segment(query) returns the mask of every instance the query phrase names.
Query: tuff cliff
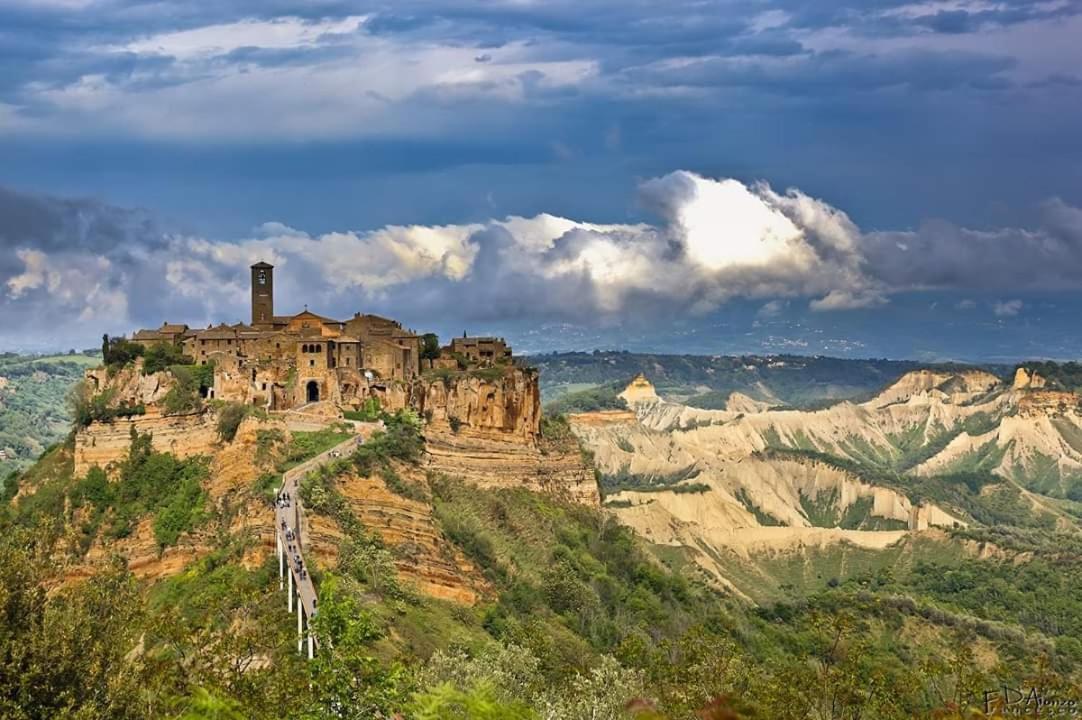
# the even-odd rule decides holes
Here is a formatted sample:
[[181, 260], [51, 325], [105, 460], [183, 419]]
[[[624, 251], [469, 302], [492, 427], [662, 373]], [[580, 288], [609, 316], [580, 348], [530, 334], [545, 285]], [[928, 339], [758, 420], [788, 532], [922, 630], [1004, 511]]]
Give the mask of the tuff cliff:
[[[173, 575], [214, 549], [216, 532], [248, 537], [251, 541], [242, 561], [251, 568], [260, 565], [274, 552], [274, 522], [265, 495], [296, 437], [342, 421], [341, 412], [327, 402], [304, 413], [256, 411], [242, 421], [232, 441], [219, 437], [220, 403], [200, 402], [195, 410], [169, 414], [166, 398], [178, 382], [169, 371], [144, 375], [139, 362], [118, 371], [92, 370], [85, 375], [87, 393], [109, 409], [138, 408], [140, 414], [120, 415], [111, 412], [75, 431], [72, 449], [72, 477], [77, 481], [98, 465], [113, 479], [130, 450], [133, 434], [150, 435], [153, 450], [181, 458], [206, 457], [210, 469], [204, 485], [210, 514], [221, 519], [217, 527], [199, 527], [168, 548], [158, 547], [149, 516], [137, 521], [126, 538], [94, 538], [82, 558], [65, 572], [70, 580], [86, 576], [97, 563], [120, 554], [138, 576], [150, 578]], [[424, 419], [425, 451], [418, 465], [399, 467], [403, 479], [424, 488], [431, 477], [452, 476], [484, 488], [522, 487], [597, 507], [600, 499], [593, 471], [574, 438], [542, 438], [539, 383], [536, 371], [511, 366], [477, 371], [430, 373], [409, 383], [389, 383], [379, 395], [384, 411], [409, 407]], [[396, 493], [378, 472], [366, 477], [349, 471], [335, 481], [354, 516], [387, 545], [401, 580], [424, 594], [464, 604], [475, 603], [485, 590], [485, 580], [444, 535], [430, 502]], [[343, 532], [334, 518], [309, 511], [303, 521], [314, 561], [333, 568]], [[353, 423], [367, 437], [376, 426]]]
[[417, 384], [412, 404], [426, 419], [426, 468], [432, 472], [459, 477], [481, 487], [524, 487], [593, 506], [599, 505], [600, 498], [593, 472], [573, 438], [558, 440], [542, 438], [540, 429], [541, 411], [540, 392], [537, 372], [530, 369], [507, 367], [479, 376], [468, 373], [425, 377]]
[[536, 444], [540, 434], [541, 404], [537, 372], [530, 369], [508, 367], [482, 371], [477, 373], [436, 374], [425, 376], [418, 380], [411, 392], [410, 405], [425, 417], [429, 428], [435, 432], [452, 431], [461, 436], [521, 443], [527, 445]]
[[204, 410], [176, 415], [163, 415], [158, 407], [150, 407], [144, 415], [127, 418], [118, 418], [108, 422], [94, 422], [75, 433], [74, 472], [76, 477], [82, 477], [95, 465], [109, 471], [127, 456], [133, 430], [138, 433], [151, 435], [154, 449], [159, 452], [169, 452], [180, 458], [213, 453], [218, 440], [215, 415]]

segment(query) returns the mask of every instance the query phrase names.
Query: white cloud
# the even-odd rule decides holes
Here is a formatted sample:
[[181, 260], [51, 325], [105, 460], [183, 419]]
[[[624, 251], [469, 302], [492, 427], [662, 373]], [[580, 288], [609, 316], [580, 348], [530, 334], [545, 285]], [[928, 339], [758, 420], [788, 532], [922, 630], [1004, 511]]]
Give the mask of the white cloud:
[[184, 60], [189, 60], [225, 54], [240, 48], [285, 49], [315, 46], [323, 36], [354, 33], [365, 20], [365, 16], [358, 15], [333, 20], [309, 21], [296, 17], [281, 17], [270, 20], [246, 20], [148, 36], [120, 45], [108, 46], [102, 49], [113, 52], [129, 52], [141, 55], [168, 55]]
[[[87, 74], [65, 84], [29, 83], [24, 94], [28, 105], [36, 107], [33, 123], [22, 122], [18, 107], [0, 112], [0, 131], [55, 135], [123, 132], [155, 139], [294, 139], [438, 135], [483, 132], [487, 113], [463, 113], [462, 104], [481, 101], [507, 106], [520, 105], [530, 93], [586, 85], [600, 73], [593, 59], [549, 59], [530, 42], [507, 43], [490, 62], [476, 63], [479, 46], [406, 40], [365, 33], [360, 16], [346, 20], [312, 24], [292, 17], [281, 21], [249, 21], [157, 36], [114, 50], [152, 56], [164, 53], [178, 57], [178, 62], [161, 69], [152, 65], [123, 76]], [[269, 65], [241, 56], [223, 62], [221, 53], [252, 47], [267, 50], [315, 49], [329, 43], [332, 37], [335, 55]], [[494, 129], [501, 119], [489, 112]], [[348, 29], [352, 35], [327, 35]]]
[[1014, 317], [1018, 315], [1024, 307], [1024, 303], [1020, 300], [1015, 299], [1011, 300], [996, 302], [993, 306], [993, 313], [998, 317]]
[[[1046, 224], [1035, 230], [972, 231], [936, 223], [907, 233], [865, 233], [842, 211], [792, 188], [782, 194], [763, 184], [749, 186], [730, 179], [712, 179], [681, 171], [643, 183], [643, 200], [660, 218], [656, 224], [597, 224], [544, 213], [531, 217], [512, 216], [478, 223], [429, 226], [389, 226], [369, 231], [340, 231], [315, 235], [275, 222], [266, 223], [250, 237], [227, 243], [183, 235], [97, 240], [79, 235], [65, 244], [18, 247], [11, 258], [0, 257], [7, 294], [0, 308], [16, 317], [42, 315], [106, 324], [110, 333], [168, 319], [199, 323], [244, 320], [248, 289], [247, 266], [261, 258], [280, 268], [276, 284], [283, 313], [305, 304], [331, 315], [373, 307], [414, 316], [496, 320], [539, 318], [608, 322], [650, 316], [667, 321], [682, 315], [708, 313], [734, 298], [762, 300], [759, 317], [774, 317], [792, 302], [823, 312], [880, 306], [895, 293], [926, 289], [1043, 289], [1082, 277], [1082, 212], [1059, 201], [1046, 204]], [[1020, 315], [1024, 302], [1011, 298], [992, 305], [996, 317]], [[973, 300], [962, 300], [957, 309], [973, 308]]]
[[776, 317], [782, 313], [787, 304], [779, 300], [771, 300], [760, 307], [757, 312], [757, 316], [763, 318], [769, 318]]

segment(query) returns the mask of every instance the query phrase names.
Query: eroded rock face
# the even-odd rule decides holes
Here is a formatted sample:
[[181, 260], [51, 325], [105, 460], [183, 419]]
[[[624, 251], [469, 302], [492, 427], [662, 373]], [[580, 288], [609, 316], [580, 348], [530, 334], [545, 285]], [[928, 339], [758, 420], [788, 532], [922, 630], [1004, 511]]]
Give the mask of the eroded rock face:
[[1015, 373], [1012, 386], [1014, 390], [1027, 389], [1037, 389], [1045, 387], [1046, 383], [1045, 379], [1036, 372], [1031, 373], [1023, 367], [1018, 367]]
[[[360, 477], [354, 473], [336, 479], [336, 484], [354, 515], [368, 530], [376, 532], [391, 551], [399, 580], [428, 596], [469, 605], [475, 604], [486, 587], [479, 571], [441, 532], [428, 502], [403, 497], [391, 491], [381, 477]], [[332, 518], [307, 513], [302, 530], [309, 550], [324, 566], [332, 566], [338, 562], [339, 544], [343, 538], [343, 531]], [[425, 481], [419, 474], [406, 472], [402, 477], [422, 487]]]
[[659, 399], [653, 384], [640, 372], [617, 397], [623, 398], [629, 406], [642, 402], [654, 402]]
[[84, 381], [93, 395], [108, 390], [112, 395], [112, 405], [147, 405], [159, 403], [174, 385], [172, 374], [163, 371], [144, 376], [142, 370], [142, 359], [118, 370], [112, 374], [104, 367], [90, 369], [85, 372]]
[[[555, 441], [540, 437], [540, 392], [536, 372], [508, 367], [501, 372], [460, 373], [380, 386], [380, 397], [385, 411], [411, 407], [427, 418], [425, 431], [427, 452], [421, 467], [402, 467], [399, 474], [422, 486], [429, 471], [457, 477], [481, 487], [522, 487], [597, 507], [600, 500], [594, 473], [574, 438]], [[258, 477], [274, 470], [281, 443], [260, 442], [260, 431], [272, 431], [286, 443], [292, 429], [314, 430], [339, 419], [338, 407], [332, 402], [307, 406], [304, 414], [293, 412], [271, 413], [268, 420], [250, 416], [240, 424], [233, 442], [223, 443], [217, 435], [217, 416], [211, 411], [165, 416], [159, 406], [173, 382], [167, 373], [144, 377], [135, 366], [110, 376], [104, 370], [88, 373], [87, 382], [93, 392], [110, 391], [116, 404], [146, 405], [146, 415], [94, 423], [76, 433], [74, 457], [76, 477], [84, 475], [94, 464], [108, 469], [127, 458], [132, 431], [151, 434], [154, 449], [181, 457], [209, 455], [211, 471], [205, 487], [211, 505], [230, 508], [228, 533], [254, 539], [242, 562], [256, 568], [275, 552], [274, 514], [264, 501], [251, 491]], [[354, 473], [338, 477], [337, 485], [359, 521], [381, 536], [391, 551], [401, 580], [426, 595], [465, 604], [474, 604], [486, 590], [482, 574], [443, 536], [430, 504], [393, 493], [381, 477], [360, 477]], [[202, 530], [183, 536], [177, 546], [162, 551], [155, 543], [149, 518], [144, 520], [127, 539], [92, 545], [80, 576], [88, 576], [94, 563], [114, 554], [124, 555], [137, 576], [150, 578], [175, 574], [213, 548], [215, 541]], [[334, 519], [308, 512], [302, 520], [303, 534], [314, 560], [324, 567], [336, 565], [343, 532]]]
[[447, 378], [433, 377], [418, 381], [414, 389], [411, 405], [426, 418], [431, 429], [438, 432], [454, 430], [458, 436], [535, 445], [539, 436], [541, 411], [540, 390], [536, 372], [518, 368], [508, 368], [502, 375], [491, 379], [471, 374], [454, 375]]
[[874, 402], [880, 407], [891, 404], [905, 402], [922, 397], [933, 398], [944, 403], [959, 404], [970, 402], [1000, 387], [1002, 383], [996, 375], [980, 370], [965, 370], [957, 372], [947, 372], [926, 369], [908, 372], [878, 395]]
[[460, 478], [467, 482], [482, 488], [511, 488], [520, 487], [595, 507], [600, 504], [600, 495], [592, 469], [583, 456], [576, 442], [527, 444], [515, 441], [486, 439], [467, 434], [439, 431], [426, 433], [426, 453], [425, 468], [430, 471]]
[[1077, 416], [1082, 403], [1082, 399], [1077, 394], [1067, 391], [1045, 390], [1031, 390], [1020, 397], [1018, 401], [1019, 414], [1026, 417], [1045, 415], [1053, 416], [1070, 414]]
[[127, 456], [133, 429], [140, 434], [150, 433], [152, 445], [155, 451], [172, 453], [179, 458], [213, 454], [218, 443], [217, 424], [213, 414], [200, 412], [191, 414], [168, 416], [160, 415], [156, 408], [148, 408], [145, 415], [128, 418], [118, 418], [110, 422], [95, 422], [77, 432], [75, 437], [74, 468], [75, 477], [83, 477], [90, 468], [96, 465], [108, 471]]

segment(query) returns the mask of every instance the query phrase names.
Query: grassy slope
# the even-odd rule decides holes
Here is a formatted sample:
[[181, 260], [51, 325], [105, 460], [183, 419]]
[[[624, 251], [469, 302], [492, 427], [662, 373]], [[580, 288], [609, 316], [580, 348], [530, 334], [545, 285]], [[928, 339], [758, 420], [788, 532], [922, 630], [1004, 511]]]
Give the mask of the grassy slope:
[[[399, 661], [406, 669], [389, 703], [401, 703], [418, 685], [412, 671], [434, 652], [459, 647], [475, 657], [494, 644], [523, 647], [536, 664], [539, 683], [558, 689], [611, 655], [629, 672], [641, 672], [648, 694], [659, 697], [675, 716], [684, 717], [716, 692], [736, 692], [752, 717], [776, 717], [791, 699], [782, 690], [842, 682], [828, 664], [807, 663], [823, 651], [824, 633], [837, 626], [849, 637], [853, 677], [878, 674], [893, 688], [933, 681], [939, 671], [917, 663], [950, 657], [962, 646], [978, 646], [1005, 665], [997, 678], [1021, 678], [1040, 651], [1049, 651], [1059, 673], [1072, 673], [1082, 661], [1082, 646], [1075, 639], [1082, 608], [1070, 588], [1082, 566], [1077, 547], [1036, 533], [974, 538], [1015, 543], [1017, 552], [1058, 546], [1057, 557], [1021, 562], [973, 559], [955, 543], [931, 539], [912, 540], [880, 554], [848, 547], [762, 558], [753, 566], [727, 557], [733, 573], [746, 573], [746, 587], [761, 587], [758, 609], [706, 587], [695, 569], [673, 549], [652, 549], [600, 512], [521, 490], [480, 490], [438, 477], [430, 488], [435, 513], [448, 538], [476, 562], [492, 588], [485, 601], [473, 609], [426, 599], [395, 585], [373, 552], [346, 568], [319, 568], [321, 588], [339, 587], [356, 619], [366, 616], [369, 683], [378, 688]], [[330, 680], [327, 666], [296, 663], [292, 620], [285, 613], [272, 561], [248, 570], [239, 563], [251, 538], [222, 536], [217, 550], [179, 575], [145, 587], [122, 616], [134, 615], [126, 643], [139, 637], [153, 663], [123, 672], [163, 692], [151, 709], [162, 715], [199, 685], [236, 700], [250, 717], [274, 717], [318, 706]], [[72, 482], [61, 450], [47, 456], [34, 471], [38, 487]], [[896, 695], [897, 709], [876, 705], [876, 717], [907, 717], [930, 706], [923, 693], [905, 689]], [[265, 670], [233, 675], [225, 659], [238, 653], [254, 653], [271, 661]], [[347, 637], [335, 645], [334, 662], [348, 664]], [[353, 527], [351, 542], [367, 542], [364, 527]], [[309, 684], [289, 681], [311, 672]], [[319, 606], [333, 608], [334, 599], [326, 597]], [[283, 697], [281, 685], [294, 689]]]

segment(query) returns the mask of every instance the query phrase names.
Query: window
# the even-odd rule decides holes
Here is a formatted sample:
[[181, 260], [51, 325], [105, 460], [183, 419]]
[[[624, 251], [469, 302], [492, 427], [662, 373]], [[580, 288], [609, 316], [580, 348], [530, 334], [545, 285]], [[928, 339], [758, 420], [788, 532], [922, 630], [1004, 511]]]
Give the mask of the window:
[[267, 280], [267, 275], [265, 269], [260, 269], [258, 272], [258, 283], [261, 285], [265, 285]]
[[310, 360], [309, 362], [309, 366], [312, 367], [316, 366], [315, 365], [315, 360]]
[[262, 390], [264, 390], [264, 392], [267, 388], [267, 384], [268, 383], [264, 382], [262, 384]]
[[351, 359], [347, 357], [346, 360], [346, 365], [349, 366], [351, 365]]

